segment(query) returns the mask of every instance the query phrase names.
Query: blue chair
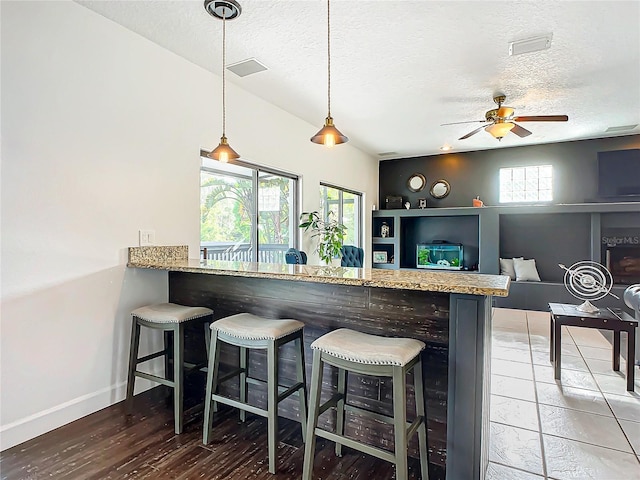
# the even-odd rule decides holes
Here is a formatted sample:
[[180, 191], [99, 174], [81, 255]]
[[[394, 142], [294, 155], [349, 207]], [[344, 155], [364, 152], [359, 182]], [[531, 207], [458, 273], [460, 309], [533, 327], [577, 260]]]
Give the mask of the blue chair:
[[346, 245], [341, 248], [342, 257], [341, 260], [341, 266], [346, 267], [355, 267], [362, 268], [364, 264], [364, 251], [362, 248], [350, 245]]
[[294, 248], [290, 248], [285, 254], [285, 260], [287, 264], [307, 264], [307, 256], [305, 252]]

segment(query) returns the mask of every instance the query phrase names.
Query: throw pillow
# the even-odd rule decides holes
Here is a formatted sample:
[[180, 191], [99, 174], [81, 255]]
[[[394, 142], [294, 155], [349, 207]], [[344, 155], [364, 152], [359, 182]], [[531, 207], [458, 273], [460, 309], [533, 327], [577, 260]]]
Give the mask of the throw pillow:
[[[508, 275], [512, 280], [516, 280], [516, 274], [514, 268], [514, 259], [510, 258], [499, 258], [500, 266], [500, 275]], [[521, 259], [524, 257], [517, 257]]]
[[541, 281], [535, 263], [535, 259], [527, 259], [529, 260], [514, 258], [514, 268], [516, 276], [516, 281]]

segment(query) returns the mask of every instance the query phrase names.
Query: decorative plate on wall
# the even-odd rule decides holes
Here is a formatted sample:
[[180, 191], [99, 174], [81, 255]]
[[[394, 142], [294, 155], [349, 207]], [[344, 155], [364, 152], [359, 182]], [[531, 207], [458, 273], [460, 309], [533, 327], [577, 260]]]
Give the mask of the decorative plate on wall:
[[410, 191], [414, 192], [418, 192], [424, 189], [426, 185], [426, 179], [423, 174], [417, 173], [413, 173], [409, 178], [407, 182], [407, 187]]
[[430, 191], [430, 195], [437, 199], [441, 199], [445, 197], [449, 194], [451, 188], [449, 183], [445, 179], [441, 179], [434, 182], [431, 187]]

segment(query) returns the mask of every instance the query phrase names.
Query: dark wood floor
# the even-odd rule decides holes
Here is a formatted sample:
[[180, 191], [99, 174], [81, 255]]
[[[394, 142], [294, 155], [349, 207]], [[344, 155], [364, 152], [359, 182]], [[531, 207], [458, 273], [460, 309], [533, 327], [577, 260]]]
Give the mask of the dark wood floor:
[[[284, 419], [280, 420], [278, 472], [275, 476], [268, 473], [266, 419], [250, 415], [245, 423], [239, 423], [237, 410], [221, 409], [214, 420], [214, 441], [205, 447], [202, 443], [202, 412], [196, 407], [187, 411], [183, 435], [175, 435], [173, 429], [173, 415], [165, 387], [158, 387], [135, 397], [135, 413], [131, 416], [124, 416], [122, 403], [114, 405], [0, 453], [0, 472], [2, 480], [71, 479], [243, 479], [300, 479], [304, 450], [298, 423]], [[313, 478], [325, 480], [370, 479], [395, 479], [393, 465], [346, 448], [342, 458], [335, 457], [332, 443], [318, 438]], [[410, 479], [420, 478], [418, 461], [410, 459]], [[430, 473], [431, 480], [444, 478], [442, 470]]]

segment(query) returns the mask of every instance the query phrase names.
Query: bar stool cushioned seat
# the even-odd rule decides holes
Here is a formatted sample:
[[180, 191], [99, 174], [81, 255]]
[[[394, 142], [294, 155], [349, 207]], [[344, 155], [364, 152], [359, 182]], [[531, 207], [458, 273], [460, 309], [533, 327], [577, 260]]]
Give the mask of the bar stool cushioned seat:
[[[174, 388], [174, 412], [175, 434], [181, 434], [183, 426], [183, 392], [184, 366], [193, 367], [195, 366], [184, 362], [184, 325], [190, 321], [206, 317], [212, 317], [213, 312], [210, 308], [185, 306], [172, 303], [164, 303], [140, 307], [132, 311], [132, 329], [126, 400], [126, 410], [129, 415], [132, 411], [135, 381], [136, 377], [144, 378]], [[141, 326], [158, 330], [162, 330], [165, 334], [165, 348], [161, 351], [139, 358], [138, 353]], [[137, 365], [160, 356], [165, 356], [165, 376], [161, 377], [137, 370]], [[173, 344], [167, 337], [173, 333]], [[173, 362], [173, 372], [169, 367]]]
[[[298, 393], [300, 404], [299, 418], [302, 426], [302, 434], [304, 439], [307, 413], [307, 392], [304, 353], [303, 331], [304, 323], [291, 319], [268, 319], [248, 313], [241, 313], [218, 320], [211, 324], [211, 334], [205, 404], [203, 435], [203, 444], [208, 444], [211, 438], [213, 415], [219, 402], [240, 409], [240, 421], [245, 422], [247, 411], [267, 418], [268, 426], [268, 440], [269, 472], [276, 473], [276, 467], [278, 403], [294, 393]], [[296, 364], [296, 383], [279, 393], [278, 368], [278, 347], [294, 340], [297, 353]], [[220, 342], [238, 346], [240, 350], [240, 367], [221, 378], [219, 370]], [[249, 349], [267, 349], [267, 382], [256, 378], [249, 377]], [[248, 404], [248, 383], [267, 385], [267, 410]], [[240, 376], [239, 401], [217, 394], [220, 384], [236, 376]]]
[[243, 313], [217, 320], [211, 327], [220, 333], [240, 339], [255, 340], [275, 340], [302, 329], [304, 325], [302, 322], [291, 319], [274, 320], [261, 318], [252, 314]]
[[[312, 474], [316, 435], [336, 443], [336, 455], [342, 456], [342, 444], [393, 463], [396, 467], [396, 479], [404, 480], [408, 479], [407, 447], [409, 438], [417, 431], [418, 435], [422, 480], [428, 480], [428, 458], [426, 420], [422, 372], [421, 352], [425, 347], [424, 343], [415, 339], [381, 337], [343, 328], [325, 334], [310, 345], [314, 352], [309, 411], [302, 480], [312, 480]], [[363, 375], [392, 377], [393, 381], [393, 417], [371, 412], [350, 404], [348, 409], [362, 415], [373, 416], [376, 420], [394, 424], [395, 453], [362, 443], [344, 436], [345, 408], [347, 392], [347, 371]], [[324, 362], [338, 368], [338, 393], [321, 406], [320, 400]], [[406, 373], [413, 368], [416, 411], [416, 419], [407, 427], [406, 412]], [[334, 405], [337, 410], [336, 429], [334, 433], [317, 428], [318, 416]]]
[[312, 343], [311, 348], [320, 350], [333, 356], [352, 362], [366, 364], [404, 366], [417, 356], [425, 347], [424, 343], [418, 340], [405, 338], [391, 338], [371, 335], [348, 329], [343, 328], [331, 332], [324, 335]]

